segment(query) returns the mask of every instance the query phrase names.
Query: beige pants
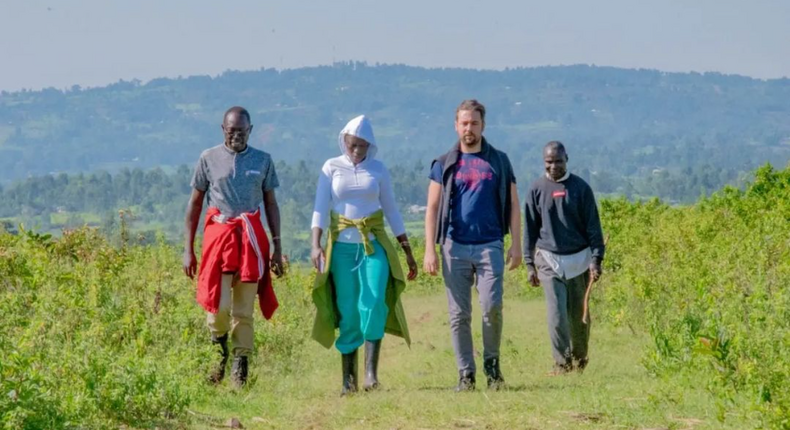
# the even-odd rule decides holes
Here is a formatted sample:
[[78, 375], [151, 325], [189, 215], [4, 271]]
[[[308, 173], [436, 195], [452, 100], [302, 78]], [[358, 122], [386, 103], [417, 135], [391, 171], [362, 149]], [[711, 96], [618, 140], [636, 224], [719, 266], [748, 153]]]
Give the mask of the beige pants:
[[233, 274], [222, 274], [221, 294], [219, 308], [217, 314], [207, 313], [207, 324], [212, 335], [219, 338], [229, 332], [234, 356], [249, 356], [253, 349], [254, 338], [253, 325], [253, 316], [258, 286], [258, 283], [245, 283], [239, 282], [239, 278]]

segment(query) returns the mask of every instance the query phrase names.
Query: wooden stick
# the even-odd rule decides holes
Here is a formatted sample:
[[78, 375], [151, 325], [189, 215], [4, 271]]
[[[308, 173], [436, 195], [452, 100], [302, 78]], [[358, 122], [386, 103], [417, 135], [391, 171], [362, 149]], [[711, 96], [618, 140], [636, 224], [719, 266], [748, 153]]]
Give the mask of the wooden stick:
[[[595, 280], [591, 273], [586, 290], [584, 299], [583, 310], [583, 315], [582, 322], [586, 325], [589, 321], [589, 300], [592, 288]], [[607, 235], [604, 241], [604, 248], [608, 244], [609, 236]]]
[[585, 325], [588, 324], [589, 306], [589, 299], [593, 284], [595, 280], [591, 273], [584, 297], [583, 312], [583, 316], [582, 321]]

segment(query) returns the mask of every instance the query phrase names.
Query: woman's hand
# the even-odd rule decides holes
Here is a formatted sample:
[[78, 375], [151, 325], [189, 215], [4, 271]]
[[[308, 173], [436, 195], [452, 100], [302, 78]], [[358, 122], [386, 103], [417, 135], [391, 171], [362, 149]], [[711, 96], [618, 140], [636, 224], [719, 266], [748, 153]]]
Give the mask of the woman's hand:
[[417, 277], [418, 271], [418, 267], [416, 262], [411, 252], [407, 252], [406, 255], [406, 260], [409, 270], [407, 277], [409, 281], [413, 280]]
[[313, 246], [311, 250], [311, 260], [315, 269], [320, 273], [323, 273], [326, 269], [324, 266], [326, 261], [325, 256], [324, 249], [320, 246]]
[[406, 257], [406, 260], [409, 270], [407, 278], [410, 281], [415, 279], [417, 275], [418, 271], [417, 264], [413, 256], [412, 249], [407, 235], [408, 234], [404, 233], [396, 237]]

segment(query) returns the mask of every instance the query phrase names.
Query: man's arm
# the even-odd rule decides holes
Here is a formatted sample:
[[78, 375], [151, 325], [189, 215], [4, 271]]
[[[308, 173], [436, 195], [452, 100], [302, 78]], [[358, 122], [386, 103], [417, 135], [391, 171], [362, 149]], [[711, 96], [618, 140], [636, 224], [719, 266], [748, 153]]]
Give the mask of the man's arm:
[[534, 262], [536, 244], [541, 227], [542, 220], [535, 197], [534, 189], [531, 189], [526, 196], [525, 213], [525, 223], [523, 245], [523, 258], [528, 270], [530, 283], [534, 286], [539, 286], [539, 281], [537, 275], [537, 271]]
[[185, 218], [185, 239], [183, 261], [183, 269], [186, 276], [193, 280], [197, 270], [197, 261], [194, 250], [194, 241], [199, 220], [202, 209], [205, 192], [197, 189], [193, 189], [187, 207]]
[[442, 188], [441, 184], [431, 179], [428, 190], [427, 206], [425, 218], [425, 244], [424, 267], [424, 271], [432, 276], [438, 274], [438, 258], [436, 252], [436, 246], [435, 242], [436, 232], [436, 223], [438, 215]]
[[284, 274], [284, 270], [282, 260], [282, 250], [280, 234], [280, 212], [274, 189], [265, 191], [263, 196], [264, 208], [269, 229], [272, 235], [272, 241], [274, 245], [274, 250], [271, 259], [272, 269], [276, 276], [280, 277]]
[[511, 183], [510, 191], [511, 197], [511, 210], [509, 224], [510, 224], [511, 240], [511, 246], [507, 254], [507, 260], [509, 263], [509, 270], [515, 270], [521, 263], [522, 258], [521, 237], [521, 230], [520, 207], [516, 183]]
[[583, 210], [586, 217], [586, 229], [588, 242], [592, 253], [592, 257], [591, 274], [596, 281], [602, 273], [602, 262], [605, 252], [605, 247], [600, 218], [592, 189], [588, 188]]
[[541, 217], [537, 206], [535, 200], [534, 190], [530, 190], [526, 197], [525, 208], [525, 227], [523, 237], [523, 256], [525, 264], [528, 269], [534, 268], [534, 257], [536, 244], [541, 226]]

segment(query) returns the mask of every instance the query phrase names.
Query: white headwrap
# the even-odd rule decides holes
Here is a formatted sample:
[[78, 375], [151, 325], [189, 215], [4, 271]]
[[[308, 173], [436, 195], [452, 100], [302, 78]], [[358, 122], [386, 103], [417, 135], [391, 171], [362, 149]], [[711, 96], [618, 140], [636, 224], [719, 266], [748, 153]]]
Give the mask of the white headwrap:
[[372, 159], [375, 157], [377, 150], [377, 146], [371, 123], [365, 115], [361, 115], [349, 121], [339, 134], [338, 141], [341, 153], [348, 156], [344, 139], [345, 134], [352, 135], [365, 140], [370, 144], [366, 157], [367, 160]]

